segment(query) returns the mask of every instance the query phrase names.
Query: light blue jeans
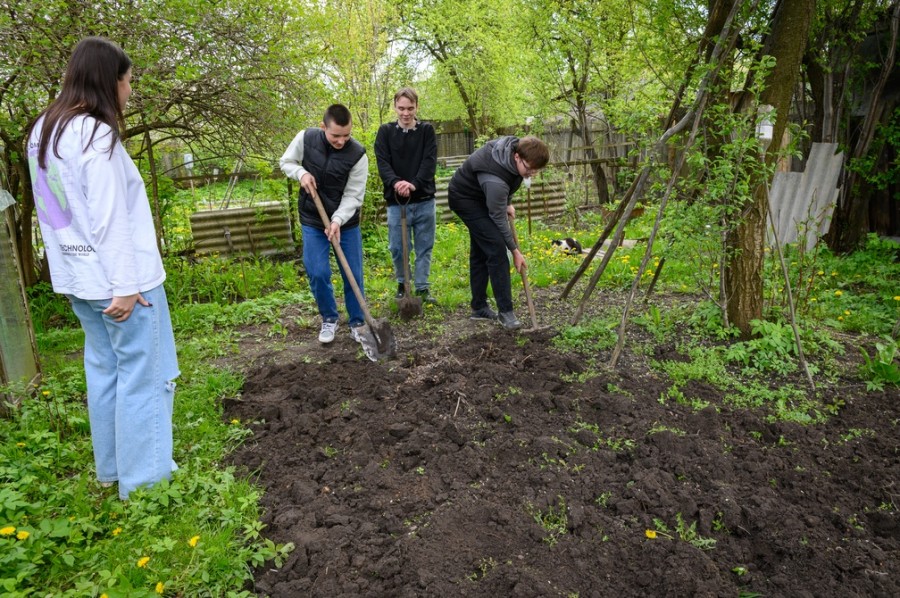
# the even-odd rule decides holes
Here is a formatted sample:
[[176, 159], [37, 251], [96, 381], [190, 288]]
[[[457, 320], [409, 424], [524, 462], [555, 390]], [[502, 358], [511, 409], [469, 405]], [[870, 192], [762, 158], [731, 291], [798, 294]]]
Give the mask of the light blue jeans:
[[[410, 249], [415, 255], [414, 266], [412, 272], [414, 290], [421, 291], [430, 289], [429, 281], [431, 266], [432, 252], [435, 241], [436, 219], [436, 206], [434, 198], [430, 200], [407, 204], [407, 242]], [[400, 285], [405, 282], [405, 270], [402, 257], [402, 242], [401, 209], [400, 205], [387, 205], [387, 213], [389, 245], [397, 281]]]
[[175, 384], [172, 380], [179, 375], [173, 332], [164, 287], [160, 286], [141, 293], [151, 306], [147, 308], [137, 303], [131, 316], [123, 323], [101, 313], [112, 300], [82, 300], [70, 295], [68, 297], [85, 333], [84, 363], [87, 385], [87, 401], [97, 477], [102, 482], [118, 482], [119, 495], [124, 501], [138, 486], [151, 485], [163, 479], [168, 479], [177, 466], [173, 460], [172, 414]]
[[[331, 278], [332, 273], [330, 258], [332, 247], [322, 228], [302, 225], [303, 260], [312, 293], [316, 301], [319, 312], [324, 322], [338, 322], [339, 315]], [[340, 245], [361, 292], [364, 297], [362, 240], [360, 228], [358, 226], [342, 231], [340, 235]], [[364, 323], [364, 313], [349, 283], [343, 268], [338, 265], [344, 285], [344, 297], [350, 327], [354, 327]]]

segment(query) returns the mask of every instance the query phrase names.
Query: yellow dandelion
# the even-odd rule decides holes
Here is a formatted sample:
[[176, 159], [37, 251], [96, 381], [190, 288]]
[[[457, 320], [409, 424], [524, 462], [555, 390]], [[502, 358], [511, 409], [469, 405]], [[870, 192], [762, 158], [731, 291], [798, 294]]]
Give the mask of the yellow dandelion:
[[851, 315], [851, 311], [849, 310], [845, 310], [844, 313], [844, 315]]
[[232, 419], [231, 422], [231, 424], [236, 425], [240, 423], [239, 419]]
[[196, 547], [200, 539], [200, 535], [196, 535], [191, 538], [190, 539], [188, 543], [189, 543], [190, 547]]
[[123, 531], [121, 527], [117, 527], [111, 532], [113, 536], [117, 536]]
[[834, 293], [835, 296], [838, 297], [842, 296], [843, 292], [840, 290], [836, 290]]
[[839, 316], [837, 319], [839, 320], [837, 321], [843, 321], [844, 317], [843, 319], [843, 316]]
[[831, 274], [832, 277], [835, 277], [839, 274], [835, 271], [832, 271]]
[[655, 539], [657, 536], [657, 532], [653, 530], [647, 529], [645, 532], [645, 536], [650, 539]]
[[0, 536], [9, 536], [14, 534], [16, 530], [17, 529], [13, 526], [9, 526], [1, 528], [0, 529]]
[[41, 392], [44, 397], [48, 397], [50, 395], [50, 391], [46, 390], [45, 390]]
[[24, 530], [20, 530], [16, 536], [19, 540], [23, 541], [27, 539], [30, 535], [30, 532]]
[[810, 302], [817, 302], [817, 298], [813, 297], [814, 298], [810, 298]]
[[819, 270], [817, 273], [817, 275], [821, 276], [825, 274], [823, 270]]
[[164, 593], [165, 586], [163, 582], [158, 582], [155, 588], [155, 592], [160, 595]]
[[100, 598], [109, 598], [108, 595], [109, 594], [103, 593], [100, 596]]
[[143, 568], [147, 565], [150, 560], [150, 556], [145, 556], [140, 558], [137, 562], [137, 567], [139, 568]]
[[23, 448], [27, 445], [23, 442], [17, 442], [16, 445], [19, 448]]
[[900, 302], [900, 295], [898, 295], [893, 297], [893, 300], [896, 301]]

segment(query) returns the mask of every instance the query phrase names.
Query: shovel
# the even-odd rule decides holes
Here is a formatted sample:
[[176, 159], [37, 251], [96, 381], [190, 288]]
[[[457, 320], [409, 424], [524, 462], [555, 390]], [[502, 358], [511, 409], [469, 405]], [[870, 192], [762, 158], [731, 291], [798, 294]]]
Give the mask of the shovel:
[[[383, 320], [376, 321], [372, 316], [365, 300], [348, 262], [338, 241], [332, 238], [331, 243], [340, 264], [363, 312], [368, 331], [361, 327], [357, 330], [365, 353], [370, 360], [375, 361], [384, 357], [396, 357], [396, 341], [389, 323]], [[315, 189], [311, 195], [324, 225], [327, 229], [331, 222]]]
[[411, 275], [409, 264], [409, 255], [406, 205], [401, 205], [402, 256], [404, 267], [404, 296], [398, 300], [399, 313], [402, 320], [407, 321], [415, 317], [422, 315], [422, 297], [411, 297], [410, 279]]
[[[524, 330], [527, 331], [535, 331], [541, 329], [538, 324], [535, 309], [532, 298], [530, 286], [526, 273], [526, 268], [523, 268], [521, 272], [520, 272], [522, 280], [531, 321], [532, 327]], [[509, 216], [508, 221], [516, 245], [518, 245], [518, 239], [515, 228], [513, 216]]]

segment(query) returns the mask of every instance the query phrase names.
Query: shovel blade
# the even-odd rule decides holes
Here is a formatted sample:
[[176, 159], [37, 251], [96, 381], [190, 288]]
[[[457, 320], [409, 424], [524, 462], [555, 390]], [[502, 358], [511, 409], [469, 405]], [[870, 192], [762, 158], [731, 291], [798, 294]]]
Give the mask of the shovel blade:
[[391, 329], [389, 324], [383, 320], [375, 320], [375, 331], [367, 324], [362, 325], [356, 329], [362, 347], [366, 355], [371, 361], [375, 362], [384, 359], [396, 357], [396, 340]]
[[416, 317], [421, 316], [423, 312], [422, 305], [422, 297], [411, 297], [407, 295], [398, 300], [398, 309], [400, 317], [404, 321], [408, 321]]

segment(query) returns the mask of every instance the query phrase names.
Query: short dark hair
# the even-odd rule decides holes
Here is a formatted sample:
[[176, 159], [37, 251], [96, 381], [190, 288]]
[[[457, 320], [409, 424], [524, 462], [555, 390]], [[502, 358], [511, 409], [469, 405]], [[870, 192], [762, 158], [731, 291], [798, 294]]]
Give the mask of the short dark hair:
[[351, 124], [351, 114], [348, 108], [342, 104], [331, 104], [326, 110], [323, 118], [323, 122], [326, 127], [332, 123], [342, 127]]
[[53, 144], [54, 154], [59, 158], [58, 149], [59, 136], [54, 134], [67, 126], [72, 119], [81, 114], [86, 114], [95, 118], [96, 122], [87, 146], [92, 143], [100, 122], [112, 128], [113, 138], [109, 148], [111, 153], [119, 134], [119, 123], [124, 121], [123, 110], [119, 103], [118, 88], [119, 81], [127, 74], [132, 65], [131, 60], [117, 44], [103, 37], [86, 37], [77, 44], [69, 60], [59, 96], [41, 114], [44, 118], [41, 131], [38, 158], [39, 167], [46, 168], [46, 154], [51, 138], [55, 137]]
[[393, 100], [395, 105], [399, 99], [404, 97], [417, 106], [418, 104], [418, 96], [415, 90], [410, 87], [403, 87], [396, 92]]
[[539, 139], [533, 136], [526, 136], [519, 140], [515, 153], [528, 164], [530, 168], [537, 170], [545, 167], [549, 161], [550, 156], [549, 149], [545, 143]]

